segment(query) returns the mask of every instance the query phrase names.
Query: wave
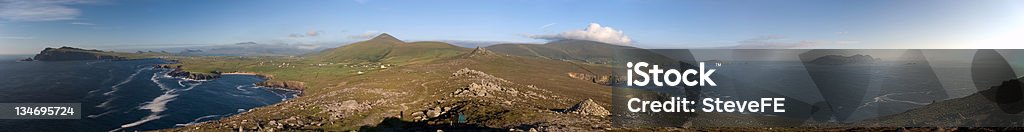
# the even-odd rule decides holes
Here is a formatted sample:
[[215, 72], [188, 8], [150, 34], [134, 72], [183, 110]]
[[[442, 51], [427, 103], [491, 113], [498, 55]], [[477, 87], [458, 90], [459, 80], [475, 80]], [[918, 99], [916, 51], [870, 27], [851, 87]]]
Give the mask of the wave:
[[[225, 116], [223, 115], [206, 115], [208, 116], [204, 116], [197, 118], [190, 122], [183, 124], [175, 124], [177, 125], [174, 125], [178, 127], [191, 125], [203, 122], [200, 120], [211, 118]], [[225, 115], [227, 115], [226, 113]]]
[[235, 88], [240, 91], [246, 92], [249, 91], [242, 88], [249, 85], [240, 85]]
[[267, 91], [276, 95], [281, 98], [281, 101], [286, 101], [284, 100], [288, 99], [287, 95], [276, 92], [272, 89], [267, 89]]
[[148, 116], [143, 118], [144, 119], [131, 123], [122, 125], [121, 128], [119, 128], [109, 131], [112, 132], [120, 131], [121, 129], [133, 127], [139, 125], [140, 125], [143, 123], [158, 119], [164, 117], [161, 115], [152, 115], [152, 114]]
[[119, 128], [111, 131], [117, 131], [124, 128], [128, 128], [137, 126], [153, 120], [159, 119], [163, 117], [162, 112], [167, 110], [167, 103], [176, 99], [179, 90], [169, 88], [165, 85], [159, 82], [158, 77], [164, 72], [157, 72], [152, 76], [150, 80], [157, 85], [165, 93], [159, 96], [139, 107], [139, 109], [145, 110], [149, 110], [150, 114], [137, 121], [123, 125]]
[[179, 80], [178, 82], [177, 80], [177, 84], [182, 87], [186, 87], [183, 83], [182, 85], [183, 80]]
[[164, 94], [159, 96], [155, 98], [151, 101], [140, 107], [140, 109], [149, 110], [150, 114], [143, 118], [137, 121], [130, 123], [122, 125], [121, 128], [114, 130], [114, 131], [118, 130], [122, 128], [128, 128], [140, 125], [147, 122], [154, 120], [159, 119], [163, 117], [163, 115], [159, 115], [164, 111], [167, 110], [166, 106], [168, 102], [175, 100], [178, 95], [174, 93], [177, 90], [167, 90]]
[[142, 72], [142, 71], [148, 69], [152, 69], [150, 68], [140, 68], [135, 72], [126, 78], [126, 79], [115, 85], [111, 86], [111, 90], [110, 91], [103, 94], [103, 95], [108, 96], [112, 95], [115, 92], [119, 90], [121, 86], [126, 84], [131, 81], [134, 80], [135, 76], [136, 76]]
[[111, 103], [117, 98], [111, 97], [113, 98], [108, 99], [105, 101], [96, 106], [93, 107], [102, 108], [107, 108], [109, 109], [110, 102]]
[[[234, 114], [216, 115], [212, 115], [200, 117], [190, 122], [183, 124], [175, 124], [174, 126], [178, 127], [182, 127], [190, 125], [194, 125], [205, 122], [209, 122], [207, 121], [203, 121], [204, 119], [208, 119], [213, 118], [223, 117], [240, 114], [248, 112], [245, 108], [239, 108], [238, 111], [234, 112]], [[208, 121], [213, 121], [214, 120], [210, 120]]]
[[891, 93], [876, 97], [873, 98], [874, 100], [870, 102], [867, 102], [863, 104], [859, 107], [857, 109], [868, 106], [869, 105], [877, 103], [893, 102], [897, 102], [904, 103], [918, 105], [927, 105], [931, 103], [923, 102], [917, 102], [905, 100], [899, 100], [890, 98], [889, 96], [898, 95], [910, 94], [914, 94], [921, 93], [926, 94], [929, 92], [907, 92], [905, 93]]
[[202, 84], [202, 82], [198, 82], [200, 83], [190, 84], [190, 86], [186, 88], [181, 90], [182, 91], [189, 91], [193, 89], [195, 87], [201, 84]]
[[111, 113], [116, 112], [116, 110], [109, 110], [111, 111], [107, 111], [103, 113], [94, 115], [89, 115], [86, 117], [91, 118], [95, 118], [103, 116]]
[[[140, 68], [126, 78], [122, 81], [112, 86], [111, 87], [110, 91], [103, 93], [104, 96], [109, 96], [118, 91], [121, 87], [121, 86], [126, 84], [134, 80], [134, 78], [144, 70], [151, 69], [153, 68]], [[94, 107], [105, 108], [109, 108], [110, 103], [111, 103], [117, 98], [112, 97]], [[92, 92], [91, 90], [90, 94], [90, 96]], [[99, 90], [101, 89], [96, 89]]]
[[168, 87], [164, 84], [159, 82], [159, 80], [157, 80], [161, 77], [170, 77], [166, 75], [165, 74], [166, 71], [162, 71], [160, 72], [156, 72], [150, 79], [153, 83], [157, 85], [161, 90], [167, 91], [172, 90], [172, 89]]
[[[115, 77], [114, 73], [114, 69], [112, 68], [108, 70], [108, 73], [106, 79], [105, 79], [99, 84], [103, 84], [104, 85], [110, 83], [112, 80], [113, 82], [114, 77]], [[89, 94], [91, 94], [95, 92], [93, 91], [100, 90], [98, 87], [97, 89], [89, 92]]]

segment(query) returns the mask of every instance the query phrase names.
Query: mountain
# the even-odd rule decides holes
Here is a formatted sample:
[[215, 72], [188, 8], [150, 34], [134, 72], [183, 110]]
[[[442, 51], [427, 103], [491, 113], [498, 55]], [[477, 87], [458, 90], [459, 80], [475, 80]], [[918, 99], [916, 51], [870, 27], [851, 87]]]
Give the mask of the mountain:
[[405, 42], [394, 37], [386, 33], [383, 33], [371, 39], [354, 43], [336, 48], [329, 49], [309, 55], [311, 57], [321, 61], [335, 62], [356, 61], [381, 62], [397, 64], [401, 64], [418, 63], [461, 54], [470, 51], [470, 49], [456, 46], [447, 43], [434, 41], [412, 42]]
[[639, 49], [634, 47], [616, 45], [593, 41], [581, 40], [560, 40], [542, 44], [500, 44], [489, 46], [486, 48], [495, 52], [512, 55], [545, 58], [549, 59], [577, 61], [602, 64], [610, 63], [614, 58], [615, 49]]
[[462, 40], [439, 40], [437, 41], [443, 42], [462, 47], [469, 48], [482, 47], [486, 47], [498, 44], [503, 44], [512, 43], [514, 42], [504, 41], [482, 41]]
[[114, 55], [110, 53], [104, 51], [96, 50], [88, 50], [79, 48], [69, 47], [61, 47], [59, 48], [47, 48], [42, 51], [38, 54], [34, 56], [34, 60], [45, 61], [61, 61], [84, 60], [116, 60], [125, 59], [125, 57]]

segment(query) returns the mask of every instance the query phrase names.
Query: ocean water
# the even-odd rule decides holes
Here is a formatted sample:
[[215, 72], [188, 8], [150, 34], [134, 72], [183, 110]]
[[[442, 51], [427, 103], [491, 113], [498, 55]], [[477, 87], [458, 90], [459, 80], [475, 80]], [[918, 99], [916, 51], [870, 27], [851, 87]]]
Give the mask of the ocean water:
[[203, 81], [166, 76], [168, 69], [152, 68], [156, 64], [170, 63], [160, 59], [150, 59], [126, 61], [104, 61], [16, 62], [15, 60], [22, 57], [2, 56], [0, 62], [0, 103], [82, 103], [82, 118], [69, 120], [46, 119], [26, 120], [0, 119], [0, 126], [18, 126], [16, 127], [3, 127], [4, 131], [121, 131], [152, 130], [177, 127], [200, 122], [215, 120], [244, 112], [256, 107], [271, 105], [296, 96], [298, 92], [252, 85], [265, 79], [249, 75], [225, 75], [221, 78]]
[[747, 62], [739, 62], [719, 68], [716, 73], [722, 76], [717, 87], [705, 88], [705, 93], [712, 97], [717, 97], [732, 100], [755, 100], [762, 97], [786, 97], [787, 113], [769, 113], [801, 119], [811, 119], [819, 121], [840, 122], [852, 122], [895, 114], [930, 104], [934, 101], [942, 101], [966, 96], [976, 92], [970, 77], [959, 74], [933, 74], [938, 70], [955, 73], [969, 73], [969, 68], [964, 67], [940, 65], [930, 65], [923, 63], [883, 62], [868, 64], [841, 66], [810, 66], [797, 62], [773, 61], [751, 61]]

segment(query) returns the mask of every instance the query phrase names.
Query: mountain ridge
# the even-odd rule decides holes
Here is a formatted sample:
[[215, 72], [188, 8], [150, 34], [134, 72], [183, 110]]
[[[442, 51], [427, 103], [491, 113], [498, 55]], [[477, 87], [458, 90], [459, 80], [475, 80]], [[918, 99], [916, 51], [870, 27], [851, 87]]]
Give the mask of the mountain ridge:
[[420, 63], [450, 56], [454, 56], [469, 51], [469, 49], [456, 46], [444, 42], [430, 41], [406, 42], [399, 39], [386, 33], [382, 33], [374, 38], [338, 47], [325, 50], [308, 56], [321, 61], [330, 62], [355, 61], [372, 62], [403, 63], [403, 64], [412, 63]]
[[614, 58], [615, 50], [624, 49], [639, 49], [639, 48], [627, 46], [604, 43], [595, 41], [581, 40], [559, 40], [541, 44], [532, 44], [514, 43], [498, 44], [485, 47], [494, 52], [512, 55], [545, 58], [550, 59], [576, 61], [600, 64], [606, 64], [611, 62]]

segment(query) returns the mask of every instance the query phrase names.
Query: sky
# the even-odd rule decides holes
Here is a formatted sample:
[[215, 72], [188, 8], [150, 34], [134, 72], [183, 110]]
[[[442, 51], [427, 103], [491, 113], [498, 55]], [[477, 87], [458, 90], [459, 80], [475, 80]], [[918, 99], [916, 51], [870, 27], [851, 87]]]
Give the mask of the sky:
[[0, 0], [0, 54], [33, 54], [46, 47], [68, 46], [104, 49], [173, 46], [218, 45], [248, 42], [290, 44], [334, 44], [361, 41], [380, 33], [387, 33], [404, 40], [415, 41], [448, 40], [492, 42], [544, 43], [548, 41], [566, 39], [580, 39], [645, 48], [685, 48], [860, 49], [1024, 48], [1024, 0], [940, 0], [926, 1], [860, 0], [838, 1], [798, 0], [745, 1], [735, 0], [617, 0], [603, 1], [581, 0], [487, 0], [481, 1], [459, 0], [427, 0], [405, 1], [375, 0], [320, 0], [300, 1], [254, 0], [239, 1], [235, 0], [178, 1], [166, 0]]

